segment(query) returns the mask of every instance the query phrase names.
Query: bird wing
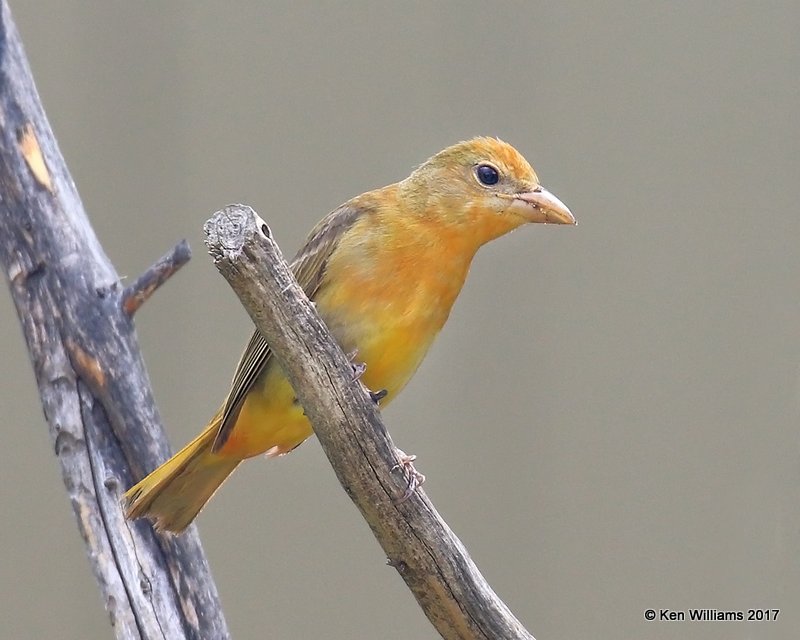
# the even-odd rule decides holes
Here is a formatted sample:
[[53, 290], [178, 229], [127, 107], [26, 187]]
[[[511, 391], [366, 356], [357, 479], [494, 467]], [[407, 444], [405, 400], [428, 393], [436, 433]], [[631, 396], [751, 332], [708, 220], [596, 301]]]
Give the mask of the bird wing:
[[[322, 281], [327, 263], [342, 236], [366, 210], [350, 203], [346, 203], [333, 211], [315, 226], [309, 235], [305, 243], [293, 260], [290, 267], [296, 279], [308, 297], [313, 299]], [[256, 382], [265, 370], [272, 357], [272, 351], [260, 332], [256, 329], [252, 335], [240, 359], [235, 372], [229, 393], [223, 405], [220, 426], [213, 445], [213, 450], [218, 451], [223, 447], [233, 429], [244, 401]]]

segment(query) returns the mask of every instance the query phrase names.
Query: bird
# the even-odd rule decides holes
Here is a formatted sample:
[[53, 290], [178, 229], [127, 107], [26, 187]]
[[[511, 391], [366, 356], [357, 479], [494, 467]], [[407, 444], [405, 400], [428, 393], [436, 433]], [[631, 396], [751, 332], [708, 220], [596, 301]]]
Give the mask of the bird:
[[[452, 145], [432, 156], [402, 181], [358, 195], [327, 214], [313, 229], [290, 264], [294, 276], [343, 350], [359, 358], [361, 380], [383, 407], [399, 393], [414, 374], [446, 320], [467, 276], [473, 258], [481, 246], [527, 223], [576, 224], [573, 214], [557, 197], [542, 187], [534, 168], [513, 146], [494, 137], [478, 137]], [[255, 329], [236, 368], [227, 397], [201, 434], [123, 494], [126, 518], [149, 518], [157, 530], [179, 533], [189, 525], [220, 486], [243, 460], [262, 454], [269, 458], [289, 453], [314, 433], [289, 383], [261, 334]]]

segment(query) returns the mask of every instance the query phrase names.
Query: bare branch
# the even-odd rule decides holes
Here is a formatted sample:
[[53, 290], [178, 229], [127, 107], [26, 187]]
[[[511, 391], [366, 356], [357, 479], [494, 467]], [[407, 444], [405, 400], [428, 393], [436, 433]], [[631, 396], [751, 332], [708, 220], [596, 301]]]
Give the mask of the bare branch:
[[122, 306], [127, 315], [132, 317], [139, 308], [149, 299], [152, 294], [186, 263], [191, 259], [191, 250], [187, 241], [183, 239], [123, 291], [122, 297]]
[[400, 504], [398, 500], [406, 486], [401, 470], [393, 469], [398, 461], [394, 446], [368, 393], [353, 377], [350, 363], [293, 277], [265, 223], [248, 207], [234, 204], [215, 214], [205, 225], [208, 247], [218, 269], [231, 285], [280, 362], [306, 412], [342, 486], [360, 510], [388, 557], [388, 563], [398, 571], [439, 633], [446, 639], [533, 639], [486, 582], [460, 542], [421, 490]]

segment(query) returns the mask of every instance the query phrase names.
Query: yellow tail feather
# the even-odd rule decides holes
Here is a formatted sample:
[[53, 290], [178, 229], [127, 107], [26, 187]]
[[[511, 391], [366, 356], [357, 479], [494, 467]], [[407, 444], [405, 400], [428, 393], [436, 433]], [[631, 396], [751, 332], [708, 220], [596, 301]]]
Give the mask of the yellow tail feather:
[[126, 492], [123, 497], [127, 519], [146, 517], [151, 519], [156, 529], [179, 533], [188, 526], [219, 487], [238, 465], [240, 460], [220, 455], [211, 451], [218, 429], [220, 416], [216, 416], [202, 433], [171, 458]]

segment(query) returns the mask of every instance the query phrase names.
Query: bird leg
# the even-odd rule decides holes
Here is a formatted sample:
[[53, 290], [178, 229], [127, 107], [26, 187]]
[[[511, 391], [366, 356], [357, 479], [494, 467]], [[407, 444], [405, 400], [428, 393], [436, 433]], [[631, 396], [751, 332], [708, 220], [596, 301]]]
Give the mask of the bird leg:
[[398, 459], [398, 463], [394, 465], [390, 471], [397, 469], [401, 469], [407, 483], [405, 491], [400, 498], [395, 501], [396, 506], [401, 504], [409, 499], [426, 480], [425, 475], [417, 471], [413, 464], [417, 457], [414, 453], [410, 455], [406, 454], [401, 450], [396, 448], [395, 452]]

